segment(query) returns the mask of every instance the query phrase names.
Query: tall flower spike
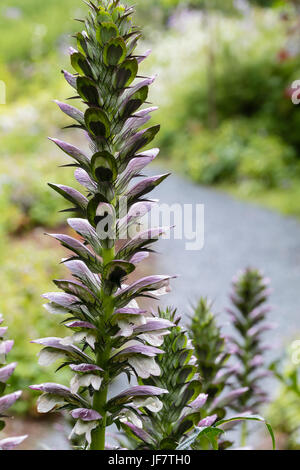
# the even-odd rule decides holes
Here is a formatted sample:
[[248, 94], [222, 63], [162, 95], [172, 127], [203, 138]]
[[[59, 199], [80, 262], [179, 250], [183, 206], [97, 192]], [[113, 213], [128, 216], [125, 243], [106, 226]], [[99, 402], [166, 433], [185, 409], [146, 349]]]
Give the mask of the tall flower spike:
[[[7, 386], [6, 384], [12, 375], [16, 367], [16, 363], [7, 364], [6, 359], [7, 354], [8, 354], [13, 346], [13, 341], [4, 339], [8, 327], [2, 327], [3, 318], [0, 313], [0, 432], [5, 428], [5, 423], [4, 418], [7, 418], [7, 411], [20, 397], [22, 393], [21, 391], [11, 393], [4, 395]], [[12, 450], [24, 441], [27, 437], [25, 434], [24, 436], [0, 438], [0, 450]]]
[[[262, 273], [256, 269], [247, 268], [245, 271], [241, 271], [233, 280], [233, 290], [230, 297], [233, 307], [227, 310], [231, 318], [231, 322], [237, 334], [234, 338], [230, 338], [233, 345], [233, 355], [236, 359], [239, 365], [239, 370], [236, 374], [236, 381], [239, 387], [248, 387], [247, 391], [236, 399], [234, 409], [240, 412], [250, 411], [256, 413], [261, 405], [266, 402], [268, 397], [266, 392], [260, 386], [259, 381], [270, 374], [268, 368], [265, 364], [264, 353], [267, 348], [263, 343], [262, 337], [265, 332], [273, 328], [273, 325], [265, 321], [271, 307], [265, 305], [271, 292], [269, 288], [269, 279], [263, 277]], [[242, 444], [244, 444], [247, 434], [244, 423], [244, 434], [242, 438]]]
[[158, 363], [161, 370], [160, 376], [152, 376], [141, 381], [145, 386], [157, 387], [169, 390], [169, 393], [154, 400], [143, 400], [143, 412], [137, 412], [135, 407], [140, 403], [136, 403], [132, 408], [125, 410], [121, 420], [121, 424], [127, 435], [136, 442], [136, 449], [176, 449], [183, 435], [189, 435], [198, 424], [204, 428], [213, 425], [218, 416], [208, 416], [203, 410], [208, 397], [206, 393], [201, 393], [201, 385], [196, 372], [194, 352], [186, 333], [179, 325], [180, 319], [170, 308], [165, 311], [159, 311], [159, 318], [172, 322], [176, 325], [165, 339], [164, 346], [165, 354], [158, 356]]
[[[159, 130], [159, 126], [144, 128], [155, 108], [151, 107], [139, 109], [147, 100], [149, 86], [155, 78], [141, 78], [138, 73], [139, 63], [147, 57], [134, 53], [141, 33], [132, 23], [133, 9], [124, 6], [117, 0], [104, 0], [97, 2], [89, 2], [89, 15], [83, 23], [85, 30], [76, 35], [77, 49], [70, 48], [71, 63], [75, 73], [63, 72], [67, 81], [75, 91], [74, 99], [81, 99], [82, 111], [68, 104], [57, 102], [60, 109], [75, 122], [71, 126], [84, 131], [91, 150], [87, 154], [72, 145], [56, 139], [50, 139], [73, 160], [76, 180], [83, 186], [85, 194], [65, 185], [49, 184], [52, 188], [73, 205], [66, 211], [74, 211], [75, 217], [68, 220], [68, 224], [77, 234], [74, 238], [68, 235], [56, 234], [51, 235], [72, 252], [71, 257], [62, 261], [72, 274], [72, 280], [55, 280], [55, 285], [64, 292], [47, 293], [45, 297], [49, 302], [45, 308], [52, 314], [66, 315], [65, 322], [71, 333], [65, 338], [46, 338], [34, 341], [43, 346], [39, 360], [41, 364], [48, 365], [62, 358], [63, 366], [69, 366], [74, 374], [69, 388], [55, 384], [35, 385], [31, 387], [43, 393], [37, 402], [40, 412], [54, 411], [61, 408], [68, 409], [77, 422], [72, 434], [85, 435], [85, 448], [100, 450], [105, 449], [105, 428], [119, 419], [123, 409], [142, 394], [146, 398], [156, 397], [167, 391], [153, 387], [134, 387], [122, 395], [108, 401], [107, 396], [112, 381], [123, 372], [143, 378], [160, 375], [160, 369], [155, 360], [156, 356], [163, 353], [161, 340], [172, 325], [171, 321], [154, 319], [151, 314], [139, 308], [135, 298], [144, 297], [156, 299], [168, 290], [170, 276], [151, 276], [140, 279], [129, 285], [124, 284], [127, 277], [151, 251], [151, 244], [163, 234], [166, 229], [156, 228], [139, 233], [139, 219], [151, 209], [153, 201], [147, 200], [147, 194], [166, 178], [168, 174], [145, 178], [132, 185], [133, 179], [142, 176], [141, 171], [158, 155], [158, 149], [143, 150], [153, 139]], [[128, 227], [135, 235], [128, 241]]]

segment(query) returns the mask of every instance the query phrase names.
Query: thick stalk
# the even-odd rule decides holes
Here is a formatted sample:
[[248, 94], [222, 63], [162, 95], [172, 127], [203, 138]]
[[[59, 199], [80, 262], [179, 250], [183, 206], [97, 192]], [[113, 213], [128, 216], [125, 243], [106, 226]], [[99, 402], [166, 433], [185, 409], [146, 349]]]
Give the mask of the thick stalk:
[[[104, 374], [103, 381], [103, 385], [100, 390], [95, 392], [93, 402], [93, 409], [99, 412], [102, 417], [100, 425], [92, 434], [92, 440], [90, 448], [92, 450], [105, 450], [106, 421], [107, 419], [106, 407], [108, 390], [108, 386], [104, 384], [108, 382], [109, 377]], [[113, 297], [106, 294], [102, 290], [103, 313], [106, 321], [109, 319], [113, 312], [114, 305], [113, 304]], [[109, 359], [111, 351], [111, 346], [109, 342], [104, 349], [104, 350], [96, 354], [96, 362], [98, 366], [106, 370], [106, 364]], [[103, 249], [102, 256], [104, 266], [113, 260], [115, 256], [115, 246], [109, 249]]]

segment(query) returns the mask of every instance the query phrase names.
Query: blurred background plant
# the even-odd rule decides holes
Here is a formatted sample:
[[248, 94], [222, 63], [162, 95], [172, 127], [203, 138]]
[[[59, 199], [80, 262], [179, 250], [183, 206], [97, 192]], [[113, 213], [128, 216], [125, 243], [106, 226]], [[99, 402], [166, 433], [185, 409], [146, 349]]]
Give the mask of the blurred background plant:
[[[285, 213], [300, 216], [300, 165], [299, 108], [291, 102], [292, 82], [300, 77], [300, 54], [299, 2], [283, 0], [146, 0], [138, 2], [137, 6], [138, 22], [144, 29], [143, 51], [150, 46], [153, 51], [144, 74], [159, 72], [159, 76], [150, 99], [161, 108], [153, 118], [163, 124], [159, 141], [166, 163], [198, 183], [222, 188], [238, 197], [264, 204]], [[56, 229], [62, 222], [60, 198], [45, 184], [50, 181], [67, 182], [73, 180], [72, 171], [66, 168], [63, 176], [57, 166], [70, 162], [46, 140], [47, 135], [58, 135], [57, 129], [69, 124], [60, 115], [52, 101], [55, 96], [62, 100], [69, 95], [67, 88], [56, 66], [66, 67], [71, 34], [79, 28], [72, 18], [83, 17], [86, 8], [82, 0], [2, 0], [0, 8], [1, 45], [0, 52], [0, 79], [6, 83], [7, 104], [0, 107], [0, 240], [1, 284], [0, 309], [5, 316], [16, 343], [12, 356], [19, 364], [13, 379], [15, 388], [20, 389], [31, 383], [50, 381], [32, 359], [37, 349], [28, 347], [30, 338], [47, 336], [48, 332], [59, 335], [56, 324], [42, 311], [40, 294], [51, 289], [50, 279], [61, 276], [63, 268], [57, 265], [56, 259], [60, 249], [43, 235], [44, 229]], [[21, 413], [32, 409], [32, 402], [21, 401], [16, 405]]]
[[299, 356], [299, 340], [295, 340], [288, 349], [285, 360], [283, 361], [277, 361], [271, 364], [270, 368], [280, 382], [280, 387], [276, 397], [269, 407], [268, 412], [268, 418], [271, 422], [281, 448], [287, 450], [300, 450], [300, 379]]

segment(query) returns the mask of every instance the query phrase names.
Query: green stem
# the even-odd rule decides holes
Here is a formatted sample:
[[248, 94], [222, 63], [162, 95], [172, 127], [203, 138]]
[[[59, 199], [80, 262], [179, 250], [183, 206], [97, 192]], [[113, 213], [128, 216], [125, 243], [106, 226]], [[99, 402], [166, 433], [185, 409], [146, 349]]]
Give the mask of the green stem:
[[241, 440], [241, 447], [245, 447], [246, 446], [248, 434], [247, 429], [247, 424], [245, 421], [242, 423]]
[[[103, 385], [100, 389], [94, 393], [93, 405], [93, 409], [99, 412], [102, 417], [100, 425], [92, 433], [92, 440], [90, 448], [92, 450], [105, 450], [106, 425], [107, 421], [106, 404], [107, 402], [108, 388], [107, 384], [109, 377], [104, 375], [103, 380]], [[113, 298], [114, 297], [106, 295], [102, 290], [103, 313], [106, 320], [108, 320], [112, 314], [114, 309]], [[110, 343], [108, 342], [104, 350], [100, 352], [96, 355], [96, 364], [103, 369], [106, 370], [105, 366], [110, 357], [111, 349]], [[103, 249], [102, 256], [104, 266], [113, 260], [115, 256], [115, 246], [109, 249]]]

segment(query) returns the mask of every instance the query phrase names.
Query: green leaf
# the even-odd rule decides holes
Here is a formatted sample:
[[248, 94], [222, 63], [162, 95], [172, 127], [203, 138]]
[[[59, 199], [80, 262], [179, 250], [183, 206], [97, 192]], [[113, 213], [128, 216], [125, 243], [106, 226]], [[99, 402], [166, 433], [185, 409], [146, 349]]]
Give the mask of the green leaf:
[[96, 18], [97, 22], [100, 24], [104, 22], [111, 22], [112, 19], [109, 13], [105, 11], [106, 10], [102, 7], [100, 7], [99, 10], [99, 12]]
[[84, 56], [88, 54], [88, 49], [87, 45], [86, 40], [83, 35], [82, 33], [77, 33], [77, 47], [79, 52]]
[[93, 227], [96, 227], [97, 224], [95, 222], [96, 212], [98, 207], [100, 203], [108, 203], [108, 202], [104, 195], [100, 194], [97, 194], [96, 196], [89, 201], [87, 208], [87, 216], [88, 220]]
[[115, 66], [122, 63], [124, 60], [126, 56], [127, 52], [126, 45], [123, 39], [121, 38], [117, 38], [110, 40], [105, 46], [103, 53], [103, 60], [106, 66]]
[[112, 39], [116, 38], [119, 36], [119, 32], [117, 27], [114, 23], [108, 22], [102, 22], [100, 26], [98, 28], [96, 32], [96, 38], [102, 47]]
[[214, 427], [217, 427], [229, 422], [236, 421], [244, 420], [255, 421], [261, 422], [265, 424], [271, 437], [273, 450], [277, 449], [276, 448], [275, 438], [272, 427], [268, 422], [266, 422], [264, 418], [259, 415], [251, 415], [249, 416], [235, 416], [231, 418], [221, 420], [215, 423]]
[[115, 88], [118, 89], [122, 89], [128, 87], [133, 81], [136, 77], [138, 70], [138, 64], [136, 59], [129, 59], [125, 61], [117, 68], [117, 69], [115, 74], [113, 83]]
[[91, 160], [91, 167], [93, 175], [99, 182], [111, 182], [115, 181], [118, 175], [117, 163], [114, 157], [110, 153], [106, 151], [101, 151], [103, 152], [98, 152], [94, 154]]
[[113, 261], [105, 266], [103, 273], [103, 278], [105, 279], [105, 283], [116, 286], [121, 287], [121, 282], [123, 278], [131, 273], [135, 270], [135, 266], [131, 263], [124, 261]]
[[123, 6], [119, 6], [113, 9], [115, 10], [112, 11], [112, 15], [111, 15], [114, 22], [116, 22], [123, 16], [125, 12], [125, 8]]
[[77, 80], [76, 84], [78, 93], [82, 99], [86, 102], [91, 105], [97, 106], [102, 103], [100, 99], [98, 91], [96, 87], [96, 84], [90, 79], [86, 77], [78, 77]]
[[130, 99], [125, 101], [125, 103], [122, 108], [121, 113], [122, 119], [126, 119], [132, 115], [146, 100], [148, 96], [149, 88], [148, 86], [144, 86], [134, 93], [130, 98]]
[[177, 446], [176, 450], [189, 450], [194, 442], [196, 441], [196, 439], [200, 437], [205, 435], [206, 437], [210, 436], [209, 440], [211, 441], [209, 442], [213, 442], [212, 435], [214, 439], [214, 443], [213, 447], [215, 448], [215, 436], [220, 434], [224, 432], [225, 431], [219, 430], [214, 430], [214, 428], [210, 427], [205, 428], [199, 427], [195, 427], [195, 431], [186, 439], [180, 444]]
[[220, 435], [224, 433], [224, 431], [220, 429], [215, 429], [217, 428], [209, 427], [211, 428], [207, 428], [198, 436], [205, 437], [206, 437], [210, 443], [214, 451], [219, 449], [218, 438]]
[[2, 431], [5, 427], [5, 422], [1, 420], [0, 421], [0, 431]]
[[76, 52], [71, 55], [71, 64], [74, 69], [81, 75], [84, 75], [91, 76], [91, 70], [89, 65], [86, 59], [82, 53]]
[[102, 109], [98, 108], [88, 108], [86, 111], [84, 116], [86, 125], [89, 131], [94, 135], [98, 137], [107, 138], [110, 136], [110, 123], [106, 114]]

